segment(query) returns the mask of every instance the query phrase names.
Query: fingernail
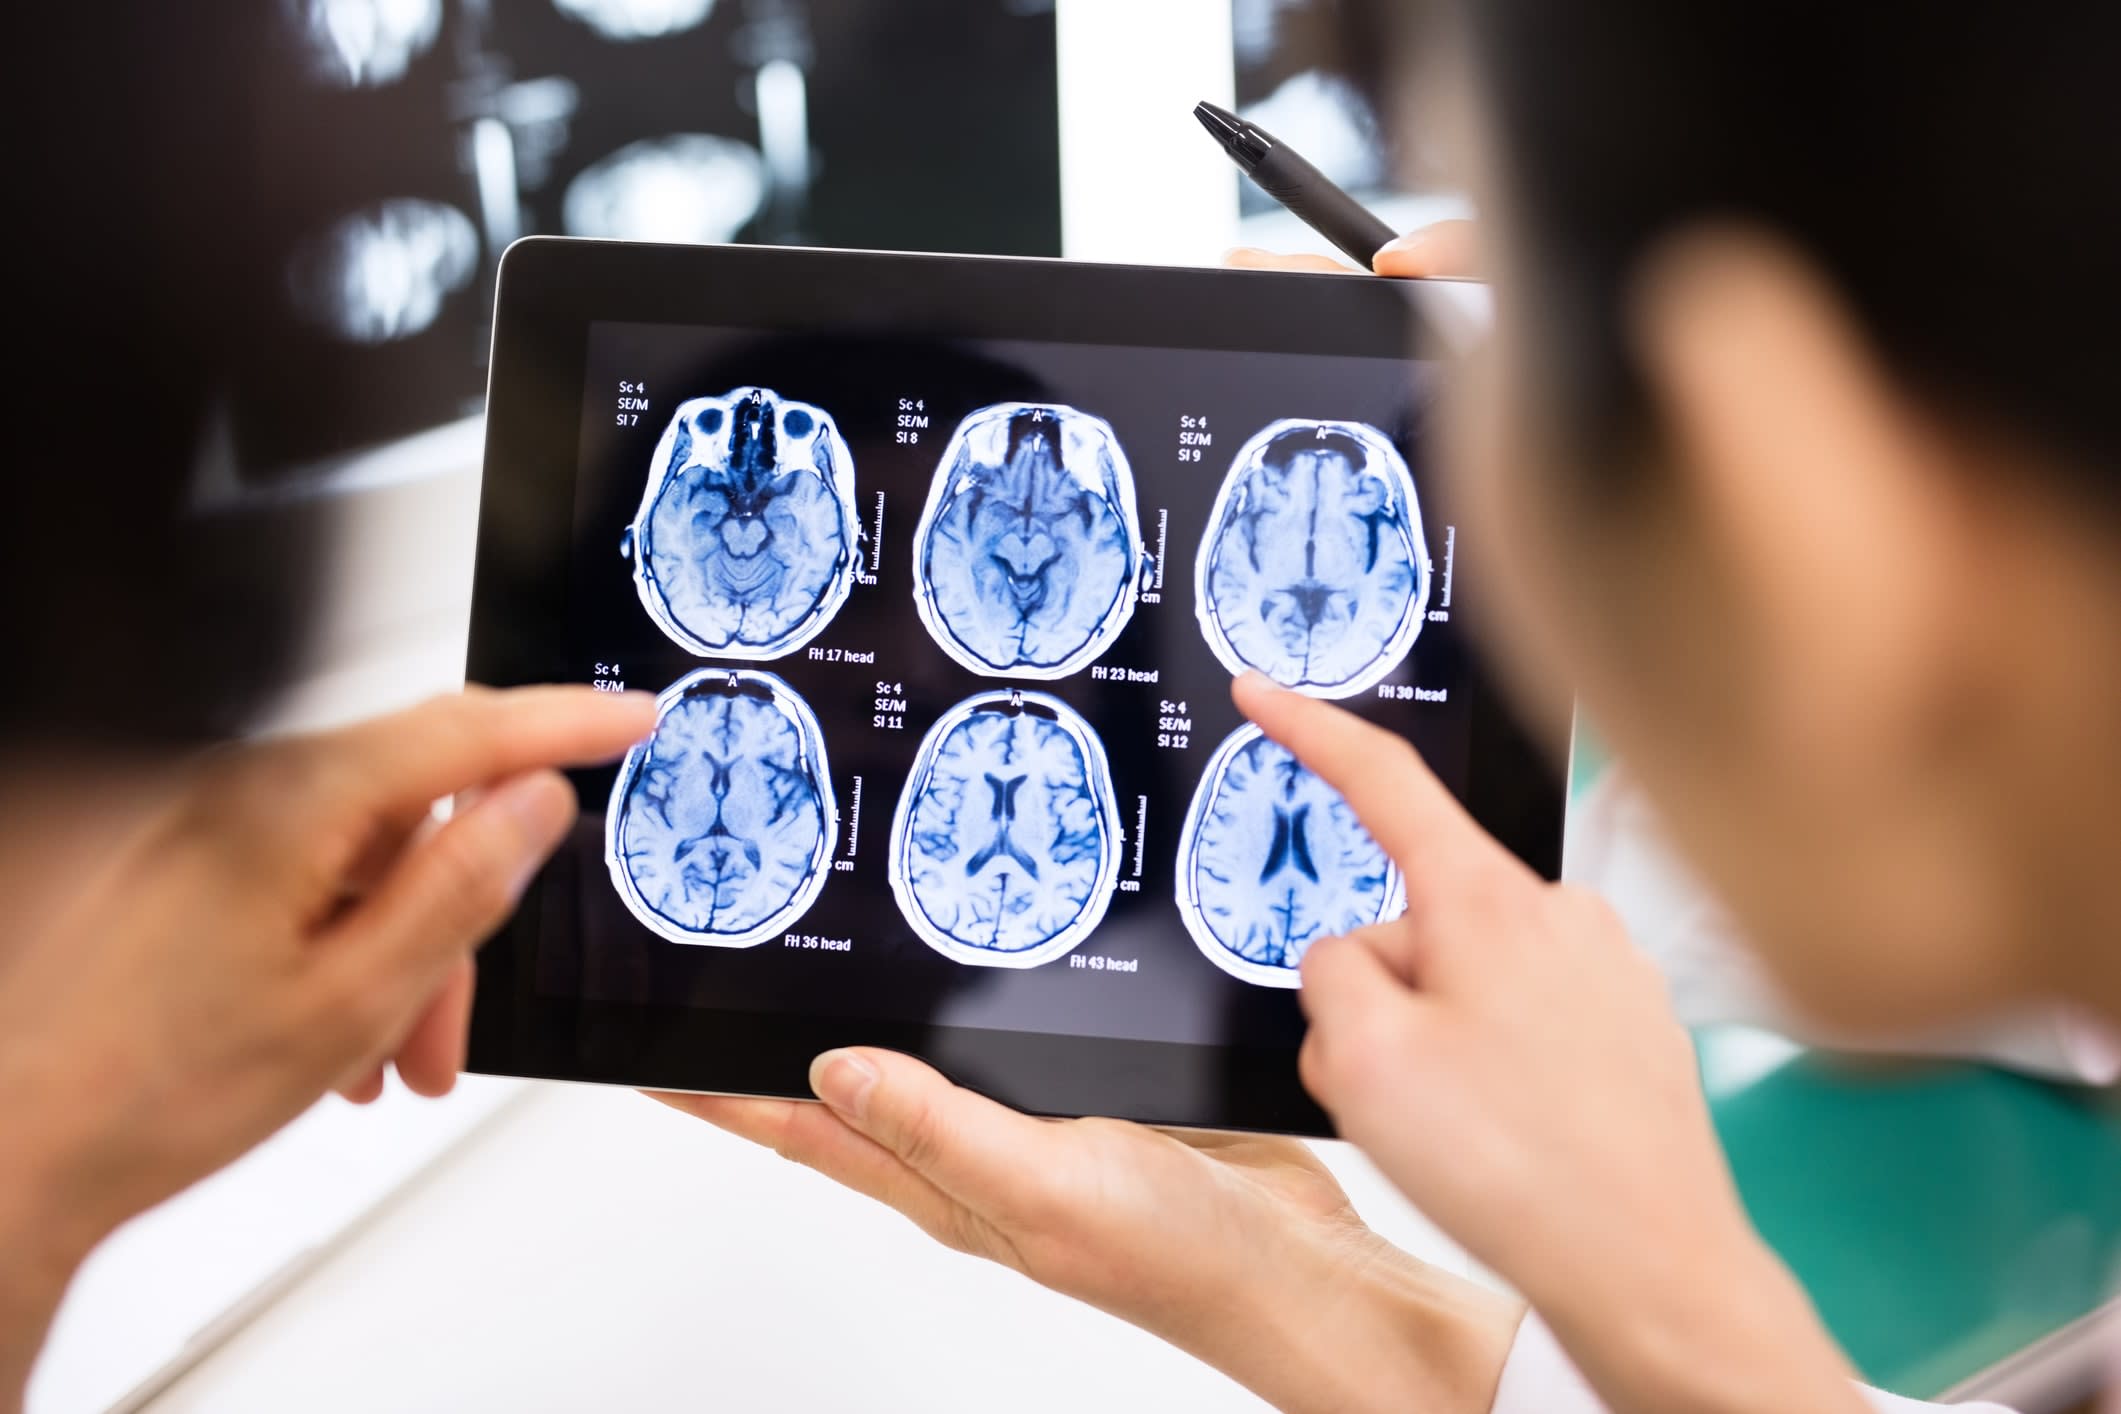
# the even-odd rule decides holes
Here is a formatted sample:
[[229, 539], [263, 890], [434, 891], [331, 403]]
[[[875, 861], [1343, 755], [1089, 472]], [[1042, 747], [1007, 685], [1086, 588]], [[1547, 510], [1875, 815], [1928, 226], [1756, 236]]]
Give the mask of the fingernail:
[[878, 1078], [876, 1069], [855, 1053], [845, 1050], [833, 1050], [820, 1055], [811, 1064], [809, 1079], [814, 1093], [834, 1111], [858, 1121], [864, 1117], [868, 1100]]
[[1406, 233], [1383, 245], [1376, 254], [1380, 256], [1387, 254], [1403, 254], [1417, 250], [1427, 244], [1431, 237], [1427, 230]]
[[1264, 692], [1269, 693], [1282, 691], [1279, 685], [1266, 675], [1255, 669], [1249, 669], [1239, 675], [1236, 682], [1240, 690], [1250, 693]]

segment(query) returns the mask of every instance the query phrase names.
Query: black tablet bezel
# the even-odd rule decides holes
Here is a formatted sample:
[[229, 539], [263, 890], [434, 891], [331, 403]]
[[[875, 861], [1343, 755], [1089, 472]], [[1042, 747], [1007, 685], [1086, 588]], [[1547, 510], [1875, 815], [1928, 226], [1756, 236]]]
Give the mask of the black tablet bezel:
[[[1409, 358], [1423, 334], [1422, 292], [1390, 281], [1029, 260], [737, 247], [688, 247], [534, 238], [513, 245], [502, 263], [494, 331], [467, 680], [498, 686], [568, 680], [569, 664], [552, 624], [564, 621], [579, 422], [590, 325], [605, 321], [1072, 343]], [[1293, 1052], [557, 999], [534, 990], [530, 962], [541, 885], [535, 882], [515, 916], [481, 951], [467, 1066], [474, 1071], [700, 1091], [807, 1097], [807, 1066], [819, 1051], [850, 1043], [891, 1047], [921, 1055], [958, 1080], [1030, 1113], [1102, 1114], [1163, 1124], [1328, 1135], [1331, 1122], [1300, 1086]], [[1482, 675], [1476, 674], [1471, 811], [1545, 877], [1558, 874], [1564, 801], [1563, 752], [1534, 742]]]

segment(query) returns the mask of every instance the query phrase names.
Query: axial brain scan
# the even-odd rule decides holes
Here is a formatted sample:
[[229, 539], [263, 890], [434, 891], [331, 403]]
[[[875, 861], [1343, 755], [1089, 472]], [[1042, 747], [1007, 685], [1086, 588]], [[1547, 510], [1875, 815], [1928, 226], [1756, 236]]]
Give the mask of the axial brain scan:
[[1300, 960], [1314, 941], [1395, 917], [1405, 908], [1399, 872], [1340, 796], [1255, 726], [1247, 725], [1225, 741], [1214, 754], [1194, 797], [1179, 844], [1177, 898], [1184, 922], [1202, 952], [1222, 970], [1249, 983], [1298, 987]]
[[1234, 674], [1253, 668], [1285, 686], [1317, 697], [1344, 698], [1372, 687], [1400, 664], [1421, 627], [1429, 593], [1429, 566], [1413, 481], [1404, 459], [1381, 433], [1366, 424], [1292, 419], [1275, 422], [1241, 448], [1219, 493], [1196, 565], [1196, 613], [1211, 649]]
[[852, 588], [859, 550], [851, 455], [833, 420], [823, 410], [756, 387], [682, 403], [658, 445], [646, 493], [623, 547], [633, 556], [636, 587], [650, 615], [673, 641], [702, 656], [758, 660], [789, 654], [823, 630]]
[[900, 908], [918, 936], [953, 960], [974, 965], [1025, 968], [1051, 961], [1080, 944], [1102, 919], [1114, 891], [1119, 863], [1118, 815], [1105, 752], [1086, 721], [1063, 702], [1045, 694], [1010, 689], [973, 696], [947, 711], [924, 738], [894, 817], [888, 874]]
[[675, 942], [749, 948], [780, 934], [811, 906], [824, 884], [837, 831], [837, 813], [820, 728], [810, 708], [780, 677], [764, 672], [707, 668], [690, 674], [661, 694], [655, 734], [628, 754], [613, 790], [606, 821], [606, 861], [619, 896], [645, 926]]
[[984, 675], [1049, 680], [1075, 673], [1107, 649], [1134, 613], [1136, 581], [1145, 561], [1130, 467], [1108, 422], [1066, 406], [1014, 403], [981, 408], [959, 426], [940, 461], [916, 535], [915, 599], [922, 621], [943, 650], [968, 670]]

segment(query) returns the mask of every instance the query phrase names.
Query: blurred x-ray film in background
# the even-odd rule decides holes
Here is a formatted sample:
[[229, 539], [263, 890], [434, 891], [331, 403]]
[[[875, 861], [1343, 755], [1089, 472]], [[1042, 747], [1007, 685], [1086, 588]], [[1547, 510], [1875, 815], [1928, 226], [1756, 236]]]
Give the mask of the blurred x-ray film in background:
[[264, 36], [233, 54], [203, 54], [195, 76], [203, 97], [234, 92], [252, 115], [252, 161], [197, 174], [201, 197], [231, 210], [222, 296], [235, 323], [202, 456], [220, 484], [241, 489], [317, 482], [348, 459], [479, 411], [494, 272], [509, 242], [533, 233], [672, 242], [759, 242], [1044, 255], [1060, 253], [1060, 198], [1053, 0], [250, 0]]
[[[1392, 126], [1339, 70], [1336, 0], [1230, 0], [1236, 112], [1282, 139], [1398, 231], [1410, 230], [1437, 220], [1471, 214], [1464, 197], [1447, 184], [1434, 151], [1397, 140]], [[1251, 182], [1239, 176], [1240, 242], [1248, 246], [1343, 256]]]

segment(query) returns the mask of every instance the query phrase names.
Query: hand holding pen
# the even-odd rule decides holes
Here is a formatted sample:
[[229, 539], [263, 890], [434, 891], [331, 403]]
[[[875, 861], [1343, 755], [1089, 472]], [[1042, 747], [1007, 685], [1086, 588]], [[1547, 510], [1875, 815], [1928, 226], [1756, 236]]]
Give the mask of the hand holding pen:
[[1236, 267], [1344, 274], [1352, 268], [1400, 278], [1465, 277], [1475, 274], [1473, 222], [1460, 220], [1441, 222], [1402, 237], [1289, 146], [1264, 129], [1212, 103], [1201, 102], [1194, 115], [1239, 168], [1273, 198], [1351, 258], [1353, 267], [1323, 256], [1280, 256], [1244, 249], [1230, 252], [1225, 263]]
[[[1373, 274], [1395, 278], [1480, 278], [1475, 221], [1455, 219], [1438, 222], [1393, 239], [1376, 253], [1371, 268]], [[1363, 273], [1354, 265], [1323, 255], [1278, 253], [1251, 247], [1237, 247], [1225, 253], [1224, 264], [1233, 268], [1318, 273]]]

